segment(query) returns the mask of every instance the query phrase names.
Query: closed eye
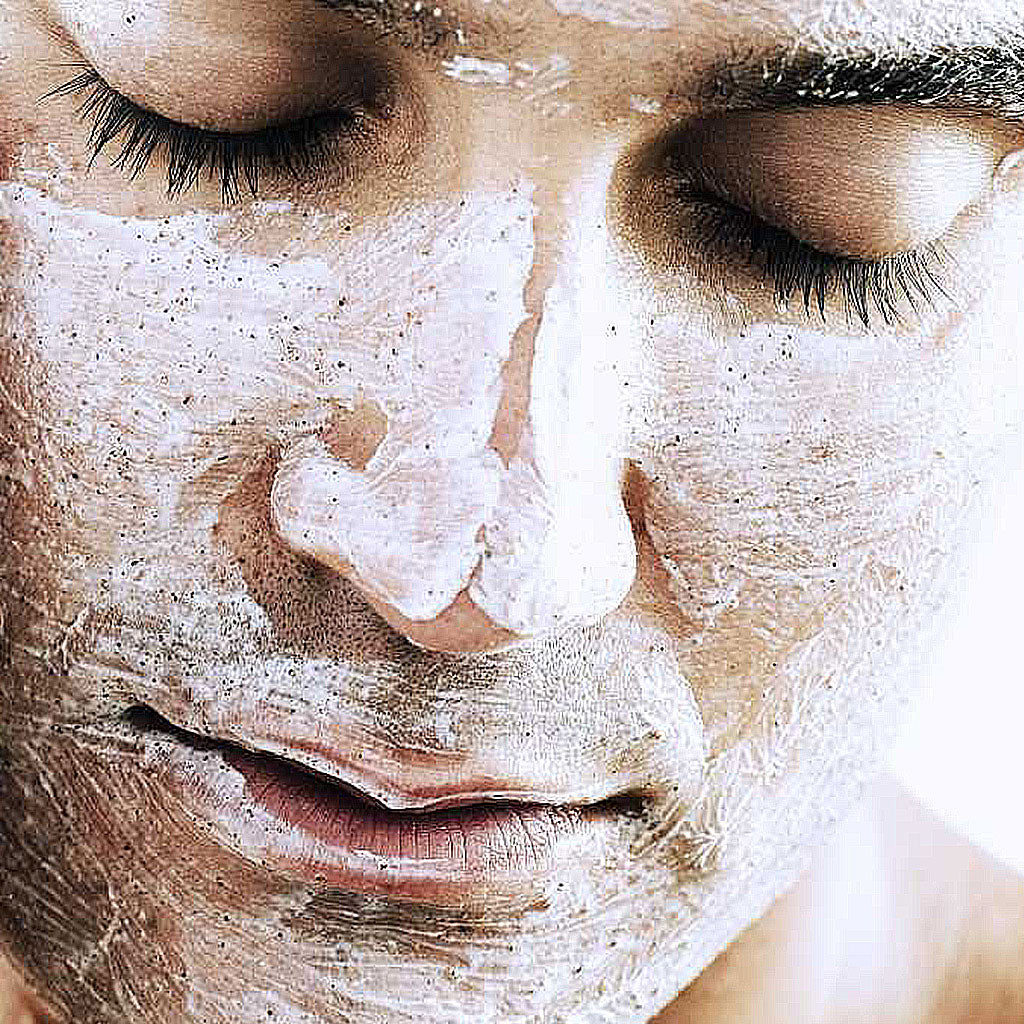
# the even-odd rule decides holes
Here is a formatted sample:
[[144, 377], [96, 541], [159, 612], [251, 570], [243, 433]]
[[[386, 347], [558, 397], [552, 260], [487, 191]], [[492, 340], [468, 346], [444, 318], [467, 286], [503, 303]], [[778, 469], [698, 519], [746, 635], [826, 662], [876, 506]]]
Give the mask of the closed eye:
[[80, 97], [79, 114], [90, 127], [87, 143], [91, 165], [102, 152], [115, 149], [111, 165], [125, 172], [132, 181], [140, 177], [155, 158], [167, 165], [167, 197], [171, 200], [196, 187], [203, 179], [219, 182], [224, 203], [237, 202], [244, 190], [257, 197], [262, 179], [286, 177], [297, 182], [324, 174], [341, 160], [345, 141], [352, 142], [366, 133], [362, 114], [338, 109], [251, 132], [215, 131], [184, 124], [139, 106], [107, 84], [95, 70], [79, 62], [80, 74], [42, 96], [42, 100], [63, 96]]
[[919, 313], [924, 305], [933, 307], [938, 296], [951, 299], [943, 280], [954, 260], [940, 238], [917, 249], [874, 258], [852, 257], [822, 252], [783, 229], [770, 225], [754, 214], [707, 193], [681, 188], [679, 198], [693, 210], [693, 234], [697, 247], [712, 260], [741, 258], [773, 291], [776, 304], [787, 310], [796, 299], [808, 317], [815, 311], [823, 323], [827, 321], [827, 310], [838, 304], [843, 310], [848, 323], [856, 320], [869, 328], [874, 317], [879, 315], [888, 327], [902, 322], [906, 312]]
[[722, 112], [688, 120], [651, 139], [619, 164], [612, 208], [621, 231], [673, 279], [696, 267], [698, 285], [732, 293], [737, 280], [750, 285], [749, 298], [768, 290], [782, 315], [799, 302], [805, 315], [827, 321], [834, 311], [844, 312], [848, 323], [870, 328], [875, 318], [892, 327], [923, 316], [949, 294], [958, 275], [954, 243], [969, 215], [989, 195], [1001, 160], [1024, 143], [1020, 128], [990, 115], [896, 106], [809, 106]]

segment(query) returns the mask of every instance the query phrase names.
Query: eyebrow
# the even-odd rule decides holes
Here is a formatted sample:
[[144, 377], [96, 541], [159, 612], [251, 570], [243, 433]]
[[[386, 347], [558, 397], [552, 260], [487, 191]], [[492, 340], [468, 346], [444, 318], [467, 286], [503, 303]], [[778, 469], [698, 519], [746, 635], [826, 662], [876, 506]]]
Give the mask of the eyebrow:
[[918, 53], [873, 52], [833, 55], [778, 50], [760, 57], [734, 57], [714, 68], [706, 79], [701, 99], [721, 108], [771, 108], [794, 106], [866, 104], [902, 104], [973, 110], [1024, 122], [1024, 36], [1003, 45], [939, 45]]
[[[1024, 123], [1024, 25], [996, 33], [992, 44], [935, 44], [922, 49], [854, 49], [847, 52], [825, 53], [781, 47], [765, 53], [732, 54], [700, 77], [692, 98], [714, 107], [772, 109], [795, 106], [869, 104], [901, 104], [981, 111]], [[447, 0], [315, 0], [321, 6], [358, 19], [407, 46], [434, 57], [450, 57], [467, 41], [459, 8]], [[473, 24], [473, 44], [485, 43], [479, 30], [496, 41], [502, 27], [485, 21]], [[684, 77], [693, 82], [692, 72]]]
[[467, 41], [459, 12], [453, 12], [452, 4], [443, 0], [315, 0], [322, 7], [346, 15], [363, 23], [381, 35], [393, 38], [403, 46], [433, 57], [447, 57]]

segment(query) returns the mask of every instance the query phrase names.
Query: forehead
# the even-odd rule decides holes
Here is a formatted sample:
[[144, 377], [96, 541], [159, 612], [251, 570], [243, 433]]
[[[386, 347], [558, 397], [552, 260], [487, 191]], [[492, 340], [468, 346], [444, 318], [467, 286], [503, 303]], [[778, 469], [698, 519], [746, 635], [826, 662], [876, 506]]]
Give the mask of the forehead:
[[144, 38], [151, 44], [162, 36], [178, 40], [190, 31], [241, 42], [246, 33], [295, 39], [306, 33], [328, 32], [333, 25], [355, 20], [392, 30], [408, 27], [418, 31], [400, 34], [405, 38], [453, 46], [514, 49], [535, 45], [555, 31], [559, 36], [588, 36], [600, 28], [605, 41], [642, 32], [653, 46], [671, 44], [679, 50], [734, 45], [739, 39], [756, 46], [790, 44], [826, 51], [914, 48], [942, 42], [997, 42], [1003, 33], [1017, 34], [1024, 20], [1019, 0], [775, 0], [367, 0], [265, 0], [254, 7], [250, 0], [38, 0], [66, 26], [86, 35], [94, 45]]

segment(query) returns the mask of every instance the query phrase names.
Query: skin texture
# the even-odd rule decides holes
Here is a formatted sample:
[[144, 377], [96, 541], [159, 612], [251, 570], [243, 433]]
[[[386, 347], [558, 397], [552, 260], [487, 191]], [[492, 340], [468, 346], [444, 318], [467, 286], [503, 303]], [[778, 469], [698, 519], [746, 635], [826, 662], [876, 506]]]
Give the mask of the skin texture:
[[[785, 117], [781, 164], [763, 112], [751, 130], [706, 131], [706, 69], [756, 44], [836, 50], [996, 38], [1013, 14], [1010, 4], [880, 3], [672, 3], [644, 6], [526, 4], [430, 12], [449, 34], [434, 55], [413, 52], [418, 27], [349, 18], [309, 3], [269, 4], [265, 19], [238, 2], [12, 3], [0, 10], [0, 665], [0, 850], [0, 949], [58, 1014], [89, 1021], [499, 1021], [647, 1022], [790, 884], [872, 775], [947, 600], [972, 568], [971, 525], [1020, 471], [1022, 172], [1002, 161], [1024, 145], [1016, 124], [990, 113], [865, 106]], [[347, 754], [342, 776], [392, 806], [481, 778], [534, 799], [588, 802], [627, 793], [643, 800], [643, 814], [614, 819], [561, 862], [528, 901], [438, 906], [348, 894], [271, 872], [179, 795], [165, 748], [121, 717], [142, 702], [184, 728], [268, 750], [274, 741], [310, 767], [328, 767], [314, 739]], [[315, 180], [273, 179], [225, 208], [217, 181], [169, 198], [159, 158], [133, 183], [102, 155], [90, 168], [73, 98], [36, 99], [71, 76], [58, 62], [84, 59], [135, 102], [209, 128], [238, 132], [341, 101], [364, 112], [339, 165]], [[665, 176], [666, 139], [682, 140], [681, 159], [773, 224], [855, 258], [942, 239], [945, 297], [864, 326], [834, 299], [821, 315], [778, 298], [744, 259], [700, 249], [693, 212]]]

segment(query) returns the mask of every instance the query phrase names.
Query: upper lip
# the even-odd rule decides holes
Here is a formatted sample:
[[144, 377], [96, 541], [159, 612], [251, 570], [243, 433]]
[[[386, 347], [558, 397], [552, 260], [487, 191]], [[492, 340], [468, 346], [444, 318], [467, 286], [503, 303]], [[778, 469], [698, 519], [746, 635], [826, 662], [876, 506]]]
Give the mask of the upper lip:
[[269, 755], [291, 767], [309, 771], [337, 785], [366, 802], [394, 812], [418, 812], [439, 810], [497, 801], [568, 806], [584, 806], [637, 794], [637, 787], [615, 785], [613, 780], [596, 776], [572, 788], [532, 785], [525, 779], [503, 778], [480, 763], [474, 769], [463, 755], [452, 755], [447, 764], [438, 763], [443, 755], [404, 751], [374, 743], [362, 735], [361, 743], [345, 750], [320, 740], [290, 737], [286, 740], [272, 733], [254, 737], [237, 733], [221, 736], [187, 730], [146, 705], [136, 705], [122, 716], [135, 727], [169, 733], [191, 745], [207, 748], [229, 745], [256, 755]]

